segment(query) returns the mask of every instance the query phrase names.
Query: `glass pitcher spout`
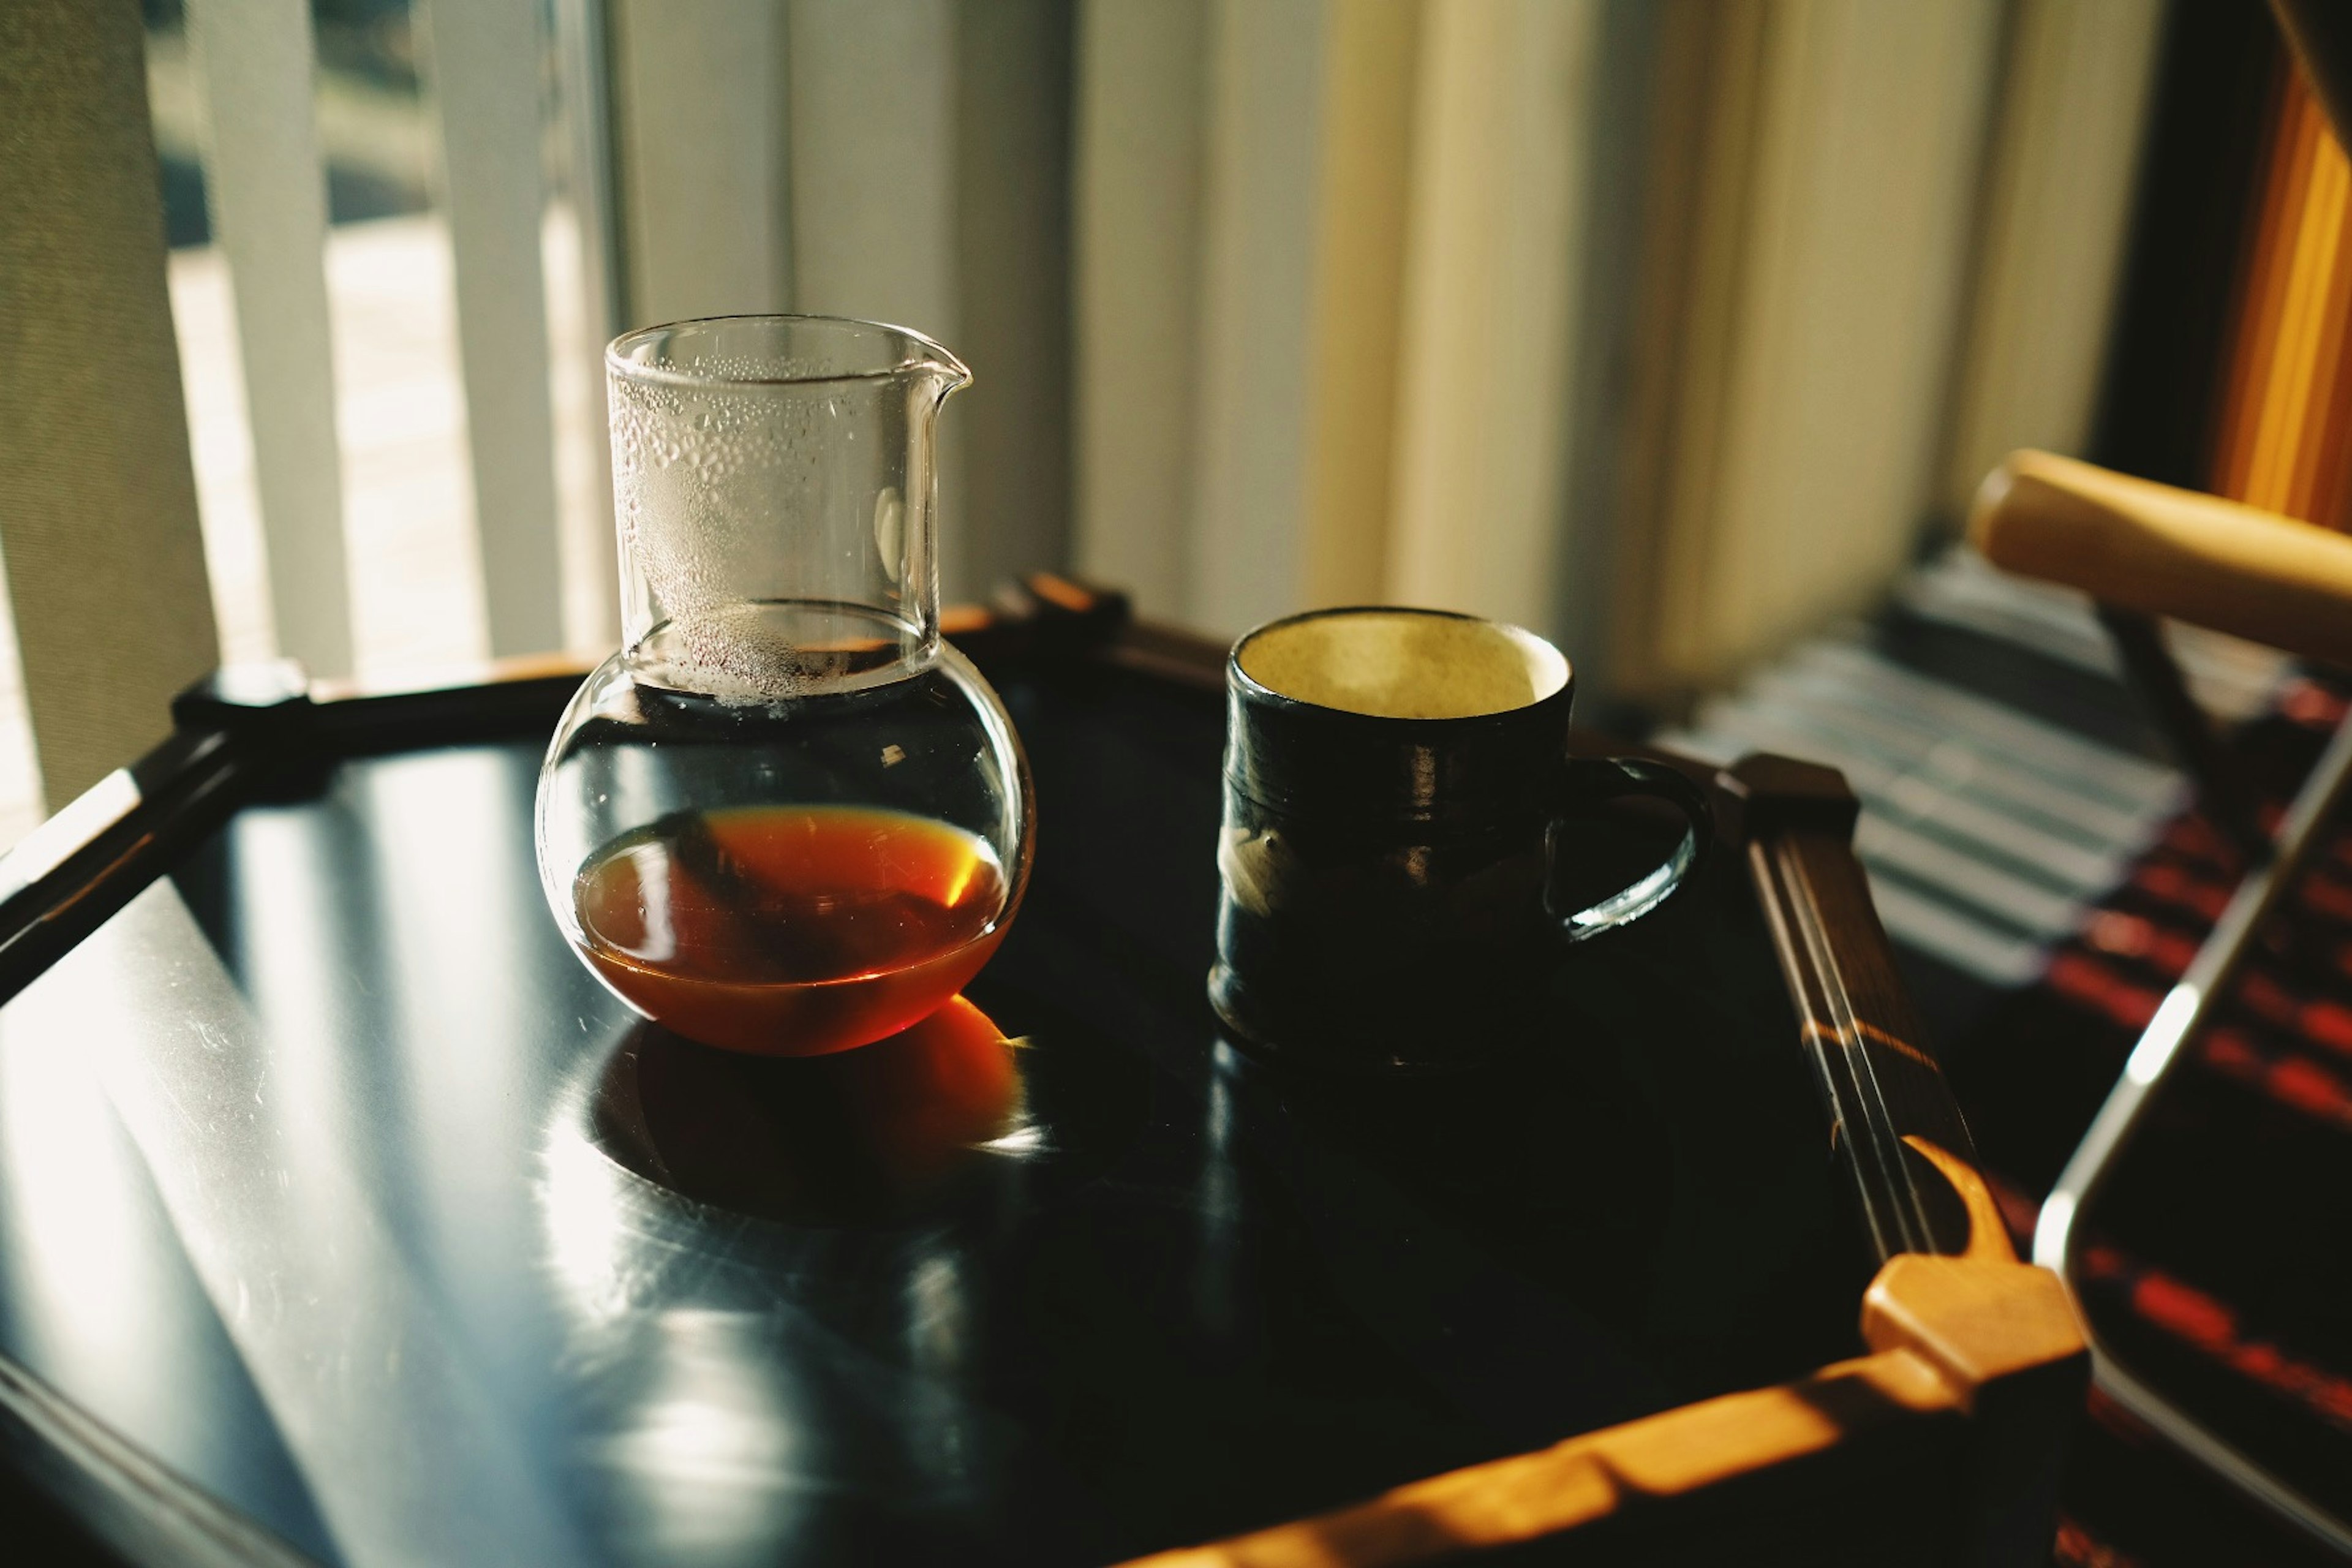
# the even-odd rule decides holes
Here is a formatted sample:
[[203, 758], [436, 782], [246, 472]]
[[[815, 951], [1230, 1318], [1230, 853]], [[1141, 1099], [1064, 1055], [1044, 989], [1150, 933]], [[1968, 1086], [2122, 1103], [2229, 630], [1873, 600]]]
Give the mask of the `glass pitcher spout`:
[[937, 420], [945, 400], [972, 379], [956, 356], [920, 333], [877, 323], [818, 317], [734, 317], [667, 324], [624, 335], [607, 350], [625, 658], [640, 681], [730, 700], [761, 701], [888, 680], [927, 663], [938, 647]]

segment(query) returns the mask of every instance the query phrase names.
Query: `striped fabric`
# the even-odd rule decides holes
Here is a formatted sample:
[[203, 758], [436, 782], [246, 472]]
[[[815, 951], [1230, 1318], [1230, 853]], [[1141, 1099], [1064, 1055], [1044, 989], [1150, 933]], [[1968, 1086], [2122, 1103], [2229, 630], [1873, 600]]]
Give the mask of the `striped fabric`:
[[[2191, 962], [2245, 868], [2149, 741], [2086, 605], [1953, 554], [1915, 574], [1880, 621], [1798, 649], [1664, 739], [1714, 758], [1769, 748], [1834, 763], [1864, 800], [1856, 840], [1890, 933], [1912, 967], [1937, 1042], [2022, 1253], [2047, 1193], [2165, 994]], [[2101, 1338], [2137, 1371], [2305, 1492], [2343, 1506], [2352, 1468], [2352, 1330], [2341, 1311], [2352, 1278], [2340, 1241], [2351, 1216], [2352, 1113], [2352, 824], [2347, 824], [2302, 879], [2104, 1195], [2084, 1243], [2080, 1285]], [[2078, 1442], [2053, 1561], [2088, 1568], [2332, 1561], [2173, 1451], [2112, 1402], [2095, 1396]], [[2234, 741], [2274, 815], [2347, 711], [2347, 686], [2296, 673], [2265, 653], [2174, 631], [2175, 646], [2208, 710], [2238, 721]], [[2072, 710], [2054, 690], [2078, 675]]]
[[[2052, 952], [2187, 802], [2187, 784], [2175, 768], [1990, 695], [2003, 684], [1974, 679], [1967, 653], [1942, 647], [1926, 659], [1888, 650], [1869, 627], [1804, 646], [1728, 695], [1702, 705], [1690, 726], [1665, 737], [1667, 744], [1717, 762], [1761, 749], [1807, 757], [1840, 767], [1865, 805], [1855, 841], [1889, 931], [1899, 942], [1989, 986], [2018, 986], [2039, 977]], [[1973, 643], [2010, 648], [2105, 679], [2111, 707], [2128, 710], [2104, 635], [2082, 600], [1996, 574], [1970, 553], [1956, 552], [1913, 576], [1899, 595], [1895, 613], [1912, 622], [1958, 630]], [[2207, 638], [2182, 649], [2200, 695], [2220, 713], [2242, 715], [2262, 709], [2281, 676], [2278, 660], [2255, 649]]]
[[[2083, 1245], [2079, 1285], [2102, 1339], [2137, 1373], [2299, 1489], [2342, 1510], [2352, 1468], [2352, 1338], [2341, 1309], [2352, 1267], [2340, 1246], [2352, 1165], [2352, 824], [2344, 824], [2288, 895], [2286, 912], [2261, 934], [2253, 957], [2112, 1179]], [[2030, 1235], [2044, 1193], [2168, 987], [2180, 976], [2244, 870], [2238, 856], [2208, 820], [2189, 811], [2175, 816], [2050, 957], [2042, 981], [2005, 1000], [1945, 1051], [1965, 1108], [2021, 1239]], [[2294, 1563], [2334, 1560], [2180, 1460], [2125, 1413], [2096, 1400], [2076, 1457], [2058, 1561], [2088, 1564]], [[2238, 742], [2276, 811], [2347, 710], [2344, 686], [2299, 678], [2284, 683], [2273, 712], [2242, 730]]]

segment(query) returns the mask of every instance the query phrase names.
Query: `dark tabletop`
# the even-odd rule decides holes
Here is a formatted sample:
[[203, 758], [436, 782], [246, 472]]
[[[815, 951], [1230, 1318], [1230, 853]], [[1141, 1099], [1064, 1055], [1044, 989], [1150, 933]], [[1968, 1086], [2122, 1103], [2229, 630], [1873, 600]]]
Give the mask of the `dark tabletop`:
[[[1288, 1077], [1220, 1045], [1202, 990], [1212, 941], [1221, 710], [1215, 696], [1091, 666], [1003, 682], [1039, 781], [1037, 872], [1010, 940], [969, 994], [1019, 1046], [1017, 1113], [980, 1150], [955, 1142], [956, 1062], [887, 1044], [824, 1062], [748, 1062], [640, 1025], [572, 958], [545, 911], [532, 865], [529, 811], [543, 736], [360, 758], [235, 816], [0, 1012], [0, 1349], [169, 1465], [324, 1562], [1098, 1562], [1261, 1524], [1711, 1394], [1783, 1378], [1856, 1349], [1854, 1311], [1866, 1270], [1785, 1000], [1735, 855], [1675, 910], [1580, 955], [1555, 976], [1557, 1033], [1476, 1077], [1382, 1084]], [[1622, 819], [1586, 825], [1597, 876], [1644, 830]]]

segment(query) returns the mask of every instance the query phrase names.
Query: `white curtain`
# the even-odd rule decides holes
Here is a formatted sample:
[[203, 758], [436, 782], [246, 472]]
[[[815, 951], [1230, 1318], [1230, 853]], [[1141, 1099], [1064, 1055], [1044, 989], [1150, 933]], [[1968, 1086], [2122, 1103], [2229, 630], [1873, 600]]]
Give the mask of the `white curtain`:
[[1371, 599], [1435, 604], [1518, 620], [1559, 637], [1583, 666], [1623, 692], [1674, 700], [1879, 593], [1977, 471], [2014, 443], [2079, 444], [2095, 393], [2160, 16], [2156, 0], [1766, 0], [1751, 6], [1640, 0], [1089, 0], [1078, 17], [1076, 566], [1136, 589], [1146, 608], [1223, 634], [1294, 607]]
[[[609, 546], [580, 445], [600, 395], [589, 342], [619, 327], [694, 314], [789, 309], [880, 317], [935, 332], [978, 372], [948, 421], [942, 551], [949, 594], [970, 599], [1024, 570], [1068, 569], [1132, 590], [1142, 610], [1222, 636], [1296, 607], [1369, 599], [1437, 604], [1518, 620], [1561, 639], [1593, 686], [1671, 703], [1875, 595], [2008, 445], [2078, 445], [2095, 391], [2158, 32], [2154, 0], [434, 0], [440, 56], [428, 54], [472, 468], [474, 559], [492, 653], [612, 637]], [[349, 665], [353, 605], [378, 588], [346, 563], [344, 518], [372, 516], [339, 465], [301, 0], [189, 0], [207, 104], [207, 170], [232, 281], [276, 637], [325, 674]], [[2, 517], [51, 798], [129, 746], [112, 729], [90, 750], [36, 658], [44, 535], [23, 514]], [[557, 64], [580, 262], [555, 293], [532, 264], [544, 128], [524, 107], [534, 58]], [[136, 628], [159, 647], [212, 646], [201, 595], [179, 587]], [[588, 318], [560, 341], [553, 436], [541, 323], [559, 292]], [[184, 458], [159, 447], [152, 479], [184, 489]], [[144, 278], [162, 265], [150, 247], [109, 253]]]

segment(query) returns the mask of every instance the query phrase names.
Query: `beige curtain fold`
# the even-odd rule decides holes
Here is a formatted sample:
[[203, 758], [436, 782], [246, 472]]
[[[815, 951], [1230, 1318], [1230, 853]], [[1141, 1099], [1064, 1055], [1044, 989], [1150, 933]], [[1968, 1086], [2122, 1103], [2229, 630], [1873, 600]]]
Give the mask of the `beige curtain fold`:
[[2145, 110], [2158, 13], [2151, 0], [1766, 0], [1731, 7], [1696, 0], [1095, 0], [1084, 9], [1078, 67], [1076, 564], [1141, 588], [1145, 605], [1214, 632], [1336, 598], [1433, 603], [1522, 621], [1601, 659], [1617, 693], [1674, 704], [1884, 594], [1973, 455], [2003, 432], [2039, 430], [2063, 443], [2087, 427]]
[[168, 301], [158, 173], [147, 104], [140, 6], [132, 0], [8, 0], [0, 14], [0, 531], [43, 787], [58, 806], [169, 731], [168, 699], [215, 662], [217, 645], [199, 526], [180, 372]]

